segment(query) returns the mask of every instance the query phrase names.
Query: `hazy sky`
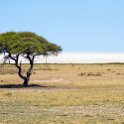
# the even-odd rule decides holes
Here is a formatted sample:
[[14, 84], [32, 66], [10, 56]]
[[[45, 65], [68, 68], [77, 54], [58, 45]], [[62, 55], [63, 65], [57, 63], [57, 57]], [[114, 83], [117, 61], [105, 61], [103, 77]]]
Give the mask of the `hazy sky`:
[[50, 41], [58, 44], [62, 46], [65, 51], [70, 51], [101, 52], [99, 51], [106, 52], [120, 52], [124, 51], [124, 0], [0, 0], [0, 33], [8, 31], [31, 31], [43, 36]]

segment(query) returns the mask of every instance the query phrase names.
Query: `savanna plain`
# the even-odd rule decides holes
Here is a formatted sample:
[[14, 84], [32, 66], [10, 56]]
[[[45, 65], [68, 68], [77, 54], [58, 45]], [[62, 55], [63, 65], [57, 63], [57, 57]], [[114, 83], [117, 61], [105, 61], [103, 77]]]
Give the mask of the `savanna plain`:
[[[124, 124], [124, 64], [35, 64], [29, 84], [30, 87], [24, 88], [19, 85], [22, 84], [22, 80], [18, 77], [16, 68], [12, 65], [0, 65], [0, 124]], [[23, 73], [25, 73], [28, 65], [23, 65]]]

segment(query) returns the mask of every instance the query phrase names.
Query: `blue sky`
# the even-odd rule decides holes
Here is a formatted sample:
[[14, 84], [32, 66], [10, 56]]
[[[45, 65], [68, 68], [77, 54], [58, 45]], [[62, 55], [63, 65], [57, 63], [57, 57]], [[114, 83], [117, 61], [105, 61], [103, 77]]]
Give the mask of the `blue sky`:
[[62, 46], [64, 51], [83, 52], [124, 52], [124, 0], [0, 0], [0, 33], [8, 31], [31, 31], [43, 36], [50, 41], [58, 44]]

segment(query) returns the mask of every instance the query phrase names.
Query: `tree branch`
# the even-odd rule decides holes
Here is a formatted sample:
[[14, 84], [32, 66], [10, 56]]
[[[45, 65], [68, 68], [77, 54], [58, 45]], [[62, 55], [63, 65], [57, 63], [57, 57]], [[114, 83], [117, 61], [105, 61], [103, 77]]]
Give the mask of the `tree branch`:
[[8, 56], [13, 60], [16, 62], [17, 60], [10, 54], [12, 53], [8, 53]]
[[34, 59], [36, 55], [33, 55], [31, 59], [30, 53], [29, 55], [28, 53], [26, 58], [29, 60], [30, 64], [30, 66], [27, 72], [27, 78], [28, 76], [29, 78], [32, 73], [32, 71], [34, 63]]
[[10, 58], [15, 61], [15, 65], [18, 69], [18, 75], [23, 79], [25, 79], [25, 76], [22, 75], [22, 71], [21, 64], [22, 60], [20, 63], [20, 66], [19, 64], [18, 60], [19, 62], [19, 55], [21, 54], [17, 54], [15, 59], [11, 54], [12, 53], [8, 53]]

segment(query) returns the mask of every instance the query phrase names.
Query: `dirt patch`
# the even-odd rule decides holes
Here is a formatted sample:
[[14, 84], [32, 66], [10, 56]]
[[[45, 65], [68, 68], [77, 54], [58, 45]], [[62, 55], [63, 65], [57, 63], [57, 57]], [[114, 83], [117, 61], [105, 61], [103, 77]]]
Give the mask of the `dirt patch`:
[[47, 83], [51, 82], [56, 83], [57, 82], [61, 82], [65, 80], [62, 78], [49, 78], [51, 79], [47, 79], [37, 80], [33, 80], [30, 82], [37, 83], [41, 83], [42, 82], [46, 83], [49, 82]]

